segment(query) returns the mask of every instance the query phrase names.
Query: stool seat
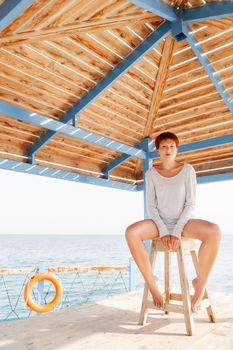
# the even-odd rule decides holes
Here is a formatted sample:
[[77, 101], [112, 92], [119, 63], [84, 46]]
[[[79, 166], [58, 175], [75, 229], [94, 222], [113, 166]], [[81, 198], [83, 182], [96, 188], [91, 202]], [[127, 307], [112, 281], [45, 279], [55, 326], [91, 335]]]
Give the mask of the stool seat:
[[[160, 238], [156, 238], [152, 240], [150, 251], [150, 261], [153, 271], [155, 267], [157, 252], [164, 252], [165, 276], [165, 290], [164, 294], [165, 300], [165, 305], [164, 310], [167, 315], [169, 312], [180, 313], [184, 315], [186, 330], [188, 335], [194, 335], [194, 327], [193, 314], [191, 308], [191, 297], [189, 290], [189, 286], [185, 266], [184, 255], [184, 251], [190, 252], [196, 272], [198, 271], [198, 258], [195, 245], [195, 240], [182, 237], [181, 239], [179, 248], [175, 250], [169, 251], [165, 250]], [[145, 283], [142, 303], [139, 324], [144, 325], [147, 319], [148, 313], [151, 308], [155, 309], [152, 297], [150, 294], [147, 284]], [[171, 254], [176, 252], [180, 280], [181, 294], [171, 292]], [[214, 314], [211, 302], [207, 291], [206, 289], [204, 295], [200, 309], [206, 309], [210, 322], [216, 322], [216, 318]], [[171, 302], [175, 300], [175, 304]]]

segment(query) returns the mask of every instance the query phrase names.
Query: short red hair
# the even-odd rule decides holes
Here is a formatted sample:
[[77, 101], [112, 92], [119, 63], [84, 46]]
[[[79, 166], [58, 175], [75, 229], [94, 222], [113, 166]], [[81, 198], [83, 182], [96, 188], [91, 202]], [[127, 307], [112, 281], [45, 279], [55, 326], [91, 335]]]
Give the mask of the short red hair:
[[177, 148], [179, 145], [179, 140], [177, 136], [173, 133], [169, 132], [164, 132], [160, 134], [156, 137], [155, 142], [155, 146], [157, 150], [160, 146], [161, 141], [168, 139], [169, 139], [173, 140], [176, 144]]

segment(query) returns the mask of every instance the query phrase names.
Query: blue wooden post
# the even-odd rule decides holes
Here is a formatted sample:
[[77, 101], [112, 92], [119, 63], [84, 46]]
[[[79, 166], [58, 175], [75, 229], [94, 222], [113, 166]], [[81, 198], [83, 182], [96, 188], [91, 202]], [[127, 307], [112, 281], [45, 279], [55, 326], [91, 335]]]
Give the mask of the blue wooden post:
[[134, 259], [130, 257], [129, 260], [129, 292], [131, 292], [135, 290], [135, 274], [137, 270], [137, 269]]
[[[150, 138], [146, 138], [137, 146], [145, 152], [146, 156], [146, 157], [143, 161], [143, 169], [144, 189], [144, 216], [145, 220], [147, 218], [146, 201], [145, 181], [145, 175], [147, 170], [151, 167], [152, 163], [152, 159], [150, 159], [150, 142], [151, 142]], [[130, 258], [129, 263], [129, 291], [131, 291], [135, 289], [135, 273], [137, 269], [135, 262], [132, 258]], [[145, 242], [148, 252], [149, 254], [150, 246], [150, 239]]]
[[[43, 304], [44, 303], [43, 301], [44, 285], [44, 280], [42, 280], [38, 282], [37, 293], [38, 297], [37, 295], [38, 302], [39, 304]], [[45, 272], [45, 265], [44, 261], [40, 261], [38, 266], [37, 269], [37, 273]]]
[[[146, 192], [145, 179], [145, 175], [147, 171], [152, 165], [152, 160], [150, 157], [150, 152], [149, 147], [150, 141], [151, 141], [149, 137], [147, 138], [145, 138], [143, 148], [146, 154], [146, 159], [143, 159], [143, 171], [144, 189], [144, 219], [148, 218], [146, 206]], [[151, 242], [148, 240], [147, 239], [145, 243], [148, 251], [149, 252]]]

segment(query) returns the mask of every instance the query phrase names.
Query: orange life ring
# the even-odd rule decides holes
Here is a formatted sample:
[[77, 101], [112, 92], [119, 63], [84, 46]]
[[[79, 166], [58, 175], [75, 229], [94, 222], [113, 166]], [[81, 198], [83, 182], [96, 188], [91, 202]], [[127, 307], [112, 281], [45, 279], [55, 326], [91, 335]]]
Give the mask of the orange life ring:
[[[27, 306], [32, 310], [39, 313], [47, 312], [52, 310], [61, 302], [62, 298], [62, 286], [60, 281], [54, 274], [48, 273], [40, 273], [31, 277], [25, 286], [24, 293], [24, 299]], [[43, 280], [47, 280], [51, 282], [54, 285], [55, 289], [55, 295], [51, 302], [47, 304], [37, 304], [32, 298], [32, 290], [35, 284]]]

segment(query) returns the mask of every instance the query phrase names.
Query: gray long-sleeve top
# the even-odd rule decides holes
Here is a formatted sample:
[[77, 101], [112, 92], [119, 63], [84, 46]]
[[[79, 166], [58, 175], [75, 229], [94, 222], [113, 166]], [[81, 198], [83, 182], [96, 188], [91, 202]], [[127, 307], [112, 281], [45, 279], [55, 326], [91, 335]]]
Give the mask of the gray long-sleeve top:
[[[196, 199], [196, 185], [197, 183], [195, 170], [191, 164], [185, 163], [181, 171], [176, 175], [172, 177], [167, 177], [163, 176], [153, 167], [146, 172], [146, 198], [148, 218], [154, 221], [159, 231], [160, 237], [169, 234], [180, 238], [184, 227], [187, 222], [193, 215]], [[169, 232], [169, 227], [173, 227], [172, 232]]]

